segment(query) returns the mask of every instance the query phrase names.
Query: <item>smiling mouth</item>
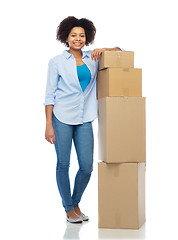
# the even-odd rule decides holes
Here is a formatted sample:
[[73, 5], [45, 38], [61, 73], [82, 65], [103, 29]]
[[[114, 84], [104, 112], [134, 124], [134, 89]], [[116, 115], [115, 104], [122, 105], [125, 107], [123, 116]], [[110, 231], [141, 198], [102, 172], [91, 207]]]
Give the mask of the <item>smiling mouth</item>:
[[74, 43], [76, 42], [72, 43], [77, 46], [79, 46], [83, 44], [81, 43]]

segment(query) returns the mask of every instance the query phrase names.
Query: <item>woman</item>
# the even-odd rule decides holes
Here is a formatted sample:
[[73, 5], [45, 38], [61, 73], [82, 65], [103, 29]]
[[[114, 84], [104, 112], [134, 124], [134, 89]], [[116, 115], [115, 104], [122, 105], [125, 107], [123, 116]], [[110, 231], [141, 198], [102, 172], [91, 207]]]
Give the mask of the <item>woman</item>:
[[[93, 42], [96, 31], [94, 24], [89, 20], [84, 18], [80, 19], [70, 16], [63, 20], [59, 25], [57, 31], [57, 40], [69, 47], [69, 50], [64, 50], [62, 54], [54, 57], [49, 61], [48, 70], [46, 91], [45, 100], [46, 124], [45, 139], [50, 143], [54, 144], [57, 156], [56, 177], [58, 188], [62, 199], [62, 203], [67, 215], [67, 220], [72, 223], [76, 223], [89, 220], [89, 218], [83, 214], [79, 207], [79, 203], [83, 193], [90, 179], [91, 173], [93, 169], [93, 154], [94, 144], [92, 122], [97, 116], [96, 79], [98, 67], [98, 61], [102, 52], [106, 50], [122, 50], [118, 48], [107, 48], [95, 49], [92, 51], [82, 51], [83, 46], [88, 45]], [[79, 169], [76, 175], [73, 192], [71, 196], [70, 187], [69, 172], [70, 158], [72, 139], [76, 150], [79, 165]]]

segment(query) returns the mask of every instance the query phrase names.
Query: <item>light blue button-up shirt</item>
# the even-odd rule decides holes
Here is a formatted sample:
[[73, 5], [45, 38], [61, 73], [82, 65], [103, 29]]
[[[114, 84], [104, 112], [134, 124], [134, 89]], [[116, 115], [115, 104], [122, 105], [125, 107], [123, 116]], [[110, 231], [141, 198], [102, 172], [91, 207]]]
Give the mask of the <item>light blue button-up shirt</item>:
[[78, 78], [77, 71], [76, 61], [73, 55], [66, 50], [64, 50], [62, 54], [56, 56], [49, 61], [48, 68], [47, 81], [45, 99], [44, 105], [54, 105], [53, 112], [57, 119], [64, 123], [73, 125], [82, 124], [82, 123], [92, 121], [97, 118], [98, 114], [98, 105], [96, 93], [96, 80], [98, 68], [98, 61], [92, 60], [91, 57], [92, 50], [88, 51], [82, 51], [83, 56], [82, 60], [87, 66], [90, 71], [91, 75], [91, 80], [84, 92], [83, 92]]

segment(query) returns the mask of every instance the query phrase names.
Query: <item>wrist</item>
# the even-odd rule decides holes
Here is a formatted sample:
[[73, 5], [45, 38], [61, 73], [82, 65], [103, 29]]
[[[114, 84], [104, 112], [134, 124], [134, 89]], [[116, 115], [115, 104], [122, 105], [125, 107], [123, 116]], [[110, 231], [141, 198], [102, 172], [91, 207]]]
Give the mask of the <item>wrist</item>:
[[47, 120], [46, 123], [46, 127], [52, 127], [53, 125], [52, 124], [52, 120]]

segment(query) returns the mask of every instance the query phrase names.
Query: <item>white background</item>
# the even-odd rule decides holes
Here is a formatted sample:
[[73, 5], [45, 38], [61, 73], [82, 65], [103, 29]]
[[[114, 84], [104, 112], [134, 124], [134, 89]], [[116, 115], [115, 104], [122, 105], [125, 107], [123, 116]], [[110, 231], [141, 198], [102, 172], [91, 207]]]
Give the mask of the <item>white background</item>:
[[[178, 137], [178, 120], [177, 107], [178, 103], [177, 90], [178, 73], [177, 69], [178, 61], [178, 47], [177, 26], [178, 18], [176, 1], [171, 0], [167, 1], [152, 0], [118, 1], [111, 0], [106, 2], [93, 0], [86, 1], [33, 0], [29, 1], [15, 0], [17, 1], [7, 0], [0, 4], [0, 120], [0, 133], [1, 139], [0, 162], [0, 238], [4, 240], [17, 239], [29, 240], [49, 239], [53, 240], [68, 239], [137, 239], [176, 239], [178, 235], [177, 231], [178, 201], [177, 193], [178, 173], [178, 155], [177, 151]], [[135, 51], [135, 67], [143, 69], [143, 95], [146, 99], [147, 147], [146, 186], [146, 224], [139, 230], [98, 230], [97, 225], [97, 164], [98, 160], [97, 143], [97, 119], [93, 124], [95, 139], [94, 170], [89, 184], [80, 205], [84, 213], [88, 214], [90, 218], [89, 223], [73, 227], [66, 225], [65, 216], [57, 188], [55, 176], [56, 158], [54, 147], [44, 140], [45, 123], [45, 117], [43, 104], [46, 82], [47, 65], [50, 58], [62, 52], [65, 47], [55, 40], [57, 26], [64, 18], [71, 15], [80, 18], [85, 17], [93, 21], [97, 30], [95, 43], [87, 49], [119, 46], [127, 50]], [[71, 187], [77, 168], [77, 160], [74, 147], [72, 151], [70, 172], [71, 178]]]

